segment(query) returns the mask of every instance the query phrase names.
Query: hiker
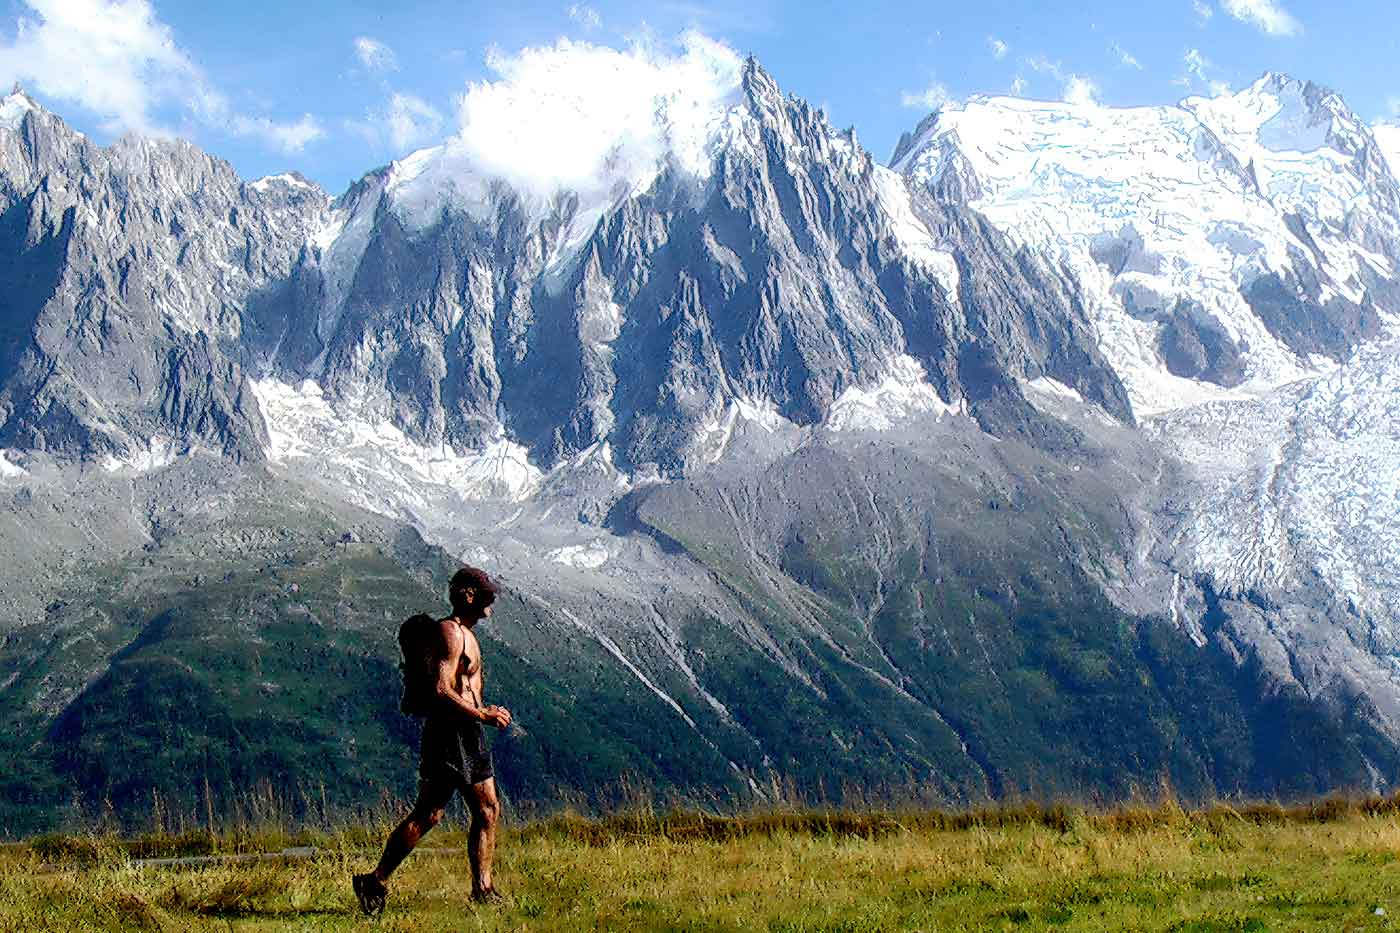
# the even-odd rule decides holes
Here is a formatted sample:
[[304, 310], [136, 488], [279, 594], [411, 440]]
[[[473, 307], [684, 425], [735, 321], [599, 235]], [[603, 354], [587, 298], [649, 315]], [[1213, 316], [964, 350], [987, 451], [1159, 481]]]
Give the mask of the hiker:
[[[483, 670], [480, 646], [472, 628], [489, 616], [499, 588], [483, 570], [467, 566], [455, 573], [448, 590], [453, 613], [438, 621], [427, 615], [408, 620], [399, 634], [405, 657], [403, 710], [423, 717], [419, 792], [411, 811], [390, 835], [378, 865], [371, 873], [353, 875], [353, 889], [362, 910], [368, 915], [383, 911], [389, 877], [425, 834], [439, 823], [454, 792], [460, 792], [471, 812], [469, 858], [472, 870], [472, 899], [489, 902], [500, 897], [492, 882], [492, 861], [500, 806], [497, 796], [490, 753], [485, 740], [483, 723], [503, 729], [511, 725], [511, 713], [503, 706], [488, 706], [482, 702]], [[410, 627], [421, 619], [423, 626], [413, 631]], [[408, 637], [412, 631], [422, 632], [421, 636]]]

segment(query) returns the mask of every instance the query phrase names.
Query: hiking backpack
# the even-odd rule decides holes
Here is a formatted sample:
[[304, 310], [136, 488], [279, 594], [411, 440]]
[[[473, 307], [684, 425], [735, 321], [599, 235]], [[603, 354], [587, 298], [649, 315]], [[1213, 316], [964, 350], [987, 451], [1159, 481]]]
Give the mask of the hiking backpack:
[[432, 663], [431, 647], [438, 634], [438, 621], [431, 615], [421, 613], [412, 616], [401, 623], [398, 635], [402, 656], [400, 667], [403, 679], [403, 689], [400, 706], [401, 711], [409, 716], [426, 717], [432, 713], [436, 704], [436, 671]]

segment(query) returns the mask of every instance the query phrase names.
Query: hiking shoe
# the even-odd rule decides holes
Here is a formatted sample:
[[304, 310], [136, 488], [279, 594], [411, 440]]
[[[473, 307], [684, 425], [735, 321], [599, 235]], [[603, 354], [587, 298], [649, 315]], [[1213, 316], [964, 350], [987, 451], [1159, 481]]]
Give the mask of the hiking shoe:
[[359, 905], [363, 913], [368, 916], [381, 915], [385, 907], [387, 892], [387, 886], [372, 873], [352, 875], [352, 886]]

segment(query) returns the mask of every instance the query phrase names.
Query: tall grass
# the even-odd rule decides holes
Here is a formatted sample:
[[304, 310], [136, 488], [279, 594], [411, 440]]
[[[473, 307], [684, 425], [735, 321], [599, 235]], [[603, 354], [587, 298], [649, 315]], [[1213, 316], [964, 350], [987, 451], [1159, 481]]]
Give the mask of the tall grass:
[[[683, 929], [783, 930], [994, 929], [1294, 930], [1388, 929], [1400, 905], [1400, 797], [1336, 798], [1297, 804], [1230, 802], [1187, 808], [1168, 796], [1105, 807], [1024, 801], [957, 811], [906, 804], [855, 809], [827, 807], [792, 798], [777, 805], [728, 813], [656, 800], [636, 789], [629, 807], [607, 815], [567, 811], [505, 827], [498, 850], [498, 879], [510, 896], [503, 906], [473, 908], [464, 856], [433, 854], [465, 844], [461, 823], [436, 831], [393, 879], [389, 912], [373, 923], [358, 916], [348, 888], [348, 874], [370, 866], [401, 802], [389, 801], [366, 820], [318, 813], [324, 824], [279, 825], [275, 798], [214, 829], [173, 825], [132, 837], [95, 833], [44, 837], [0, 852], [0, 930], [281, 930], [285, 929], [480, 930]], [[276, 851], [291, 844], [318, 846], [314, 858], [159, 869], [138, 861], [150, 855]]]

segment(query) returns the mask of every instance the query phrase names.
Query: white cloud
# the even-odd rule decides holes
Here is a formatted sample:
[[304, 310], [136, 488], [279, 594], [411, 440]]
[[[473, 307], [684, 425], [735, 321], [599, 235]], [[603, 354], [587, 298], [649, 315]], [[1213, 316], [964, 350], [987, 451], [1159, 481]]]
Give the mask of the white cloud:
[[1230, 92], [1230, 84], [1223, 80], [1212, 78], [1209, 73], [1216, 66], [1196, 48], [1190, 48], [1183, 56], [1184, 73], [1171, 80], [1174, 85], [1190, 88], [1203, 84], [1214, 97]]
[[1221, 0], [1222, 7], [1231, 16], [1239, 21], [1249, 23], [1267, 34], [1275, 36], [1291, 36], [1302, 32], [1302, 24], [1275, 0]]
[[1204, 0], [1192, 0], [1192, 6], [1199, 25], [1206, 25], [1214, 16], [1214, 10], [1212, 6]]
[[998, 60], [1004, 59], [1009, 50], [1008, 44], [1002, 40], [993, 36], [989, 36], [987, 41], [993, 57]]
[[[1022, 65], [1038, 73], [1045, 74], [1061, 84], [1061, 100], [1072, 104], [1095, 105], [1099, 102], [1100, 89], [1095, 81], [1086, 76], [1071, 72], [1066, 72], [1060, 61], [1053, 61], [1042, 55], [1021, 58]], [[1016, 82], [1022, 90], [1025, 85], [1018, 76]]]
[[382, 109], [367, 111], [363, 119], [344, 121], [345, 128], [360, 136], [372, 147], [390, 152], [393, 156], [401, 156], [412, 150], [441, 141], [445, 120], [444, 115], [428, 102], [416, 96], [395, 91]]
[[129, 129], [150, 132], [157, 127], [151, 111], [161, 99], [177, 95], [182, 85], [203, 83], [198, 70], [174, 42], [169, 28], [159, 22], [146, 2], [106, 2], [102, 0], [29, 0], [28, 6], [41, 19], [19, 18], [13, 42], [0, 45], [0, 83], [25, 82], [48, 96], [75, 102], [103, 116], [114, 130]]
[[1183, 57], [1184, 74], [1174, 79], [1173, 83], [1182, 86], [1191, 86], [1195, 81], [1208, 82], [1207, 71], [1212, 65], [1198, 49], [1190, 48]]
[[905, 107], [929, 111], [937, 109], [947, 103], [952, 99], [946, 87], [940, 83], [934, 82], [921, 92], [904, 92], [901, 97], [901, 104]]
[[1122, 65], [1134, 68], [1138, 70], [1143, 70], [1141, 63], [1131, 54], [1120, 46], [1116, 41], [1110, 44], [1110, 50]]
[[1098, 105], [1100, 90], [1094, 81], [1084, 76], [1076, 74], [1070, 74], [1065, 81], [1062, 91], [1062, 98], [1065, 102], [1078, 105]]
[[[344, 120], [344, 126], [361, 137], [373, 147], [399, 155], [441, 139], [445, 120], [441, 112], [425, 100], [412, 94], [395, 91], [386, 79], [381, 85], [390, 98], [381, 108], [367, 110], [362, 120]], [[368, 36], [360, 36], [353, 41], [355, 52], [365, 70], [382, 74], [399, 69], [397, 57], [393, 50], [383, 42]]]
[[1059, 82], [1066, 79], [1060, 62], [1050, 60], [1042, 55], [1021, 58], [1023, 65], [1038, 73], [1047, 74]]
[[1013, 79], [1010, 89], [1012, 96], [1019, 96], [1026, 90], [1027, 83], [1023, 77], [1018, 74]]
[[258, 138], [271, 147], [284, 153], [293, 154], [303, 151], [307, 145], [327, 135], [318, 120], [307, 114], [294, 123], [284, 123], [273, 121], [265, 117], [250, 117], [242, 115], [232, 115], [225, 127], [234, 135]]
[[397, 57], [391, 48], [376, 39], [366, 36], [361, 36], [354, 39], [353, 44], [356, 55], [364, 68], [373, 72], [382, 72], [398, 70]]
[[458, 101], [459, 131], [446, 145], [438, 170], [448, 174], [462, 170], [506, 180], [518, 190], [546, 198], [562, 190], [576, 191], [586, 200], [607, 198], [617, 185], [643, 184], [668, 162], [695, 175], [706, 172], [710, 163], [709, 141], [719, 127], [720, 117], [739, 100], [744, 59], [730, 47], [692, 30], [674, 44], [643, 38], [623, 51], [562, 38], [550, 46], [526, 48], [513, 55], [492, 49], [486, 63], [498, 80], [470, 83]]
[[588, 5], [575, 3], [568, 7], [567, 13], [570, 19], [577, 23], [586, 31], [591, 31], [600, 28], [602, 24], [601, 16], [596, 9]]
[[149, 134], [168, 134], [156, 112], [166, 108], [183, 110], [203, 124], [235, 135], [255, 137], [284, 152], [296, 152], [325, 133], [309, 114], [294, 123], [280, 123], [265, 117], [251, 117], [235, 113], [225, 96], [210, 84], [201, 70], [176, 43], [169, 27], [158, 20], [148, 0], [24, 0], [37, 19], [20, 16], [13, 40], [0, 43], [0, 87], [18, 81], [49, 97], [74, 103], [100, 115], [108, 132], [134, 131]]
[[387, 117], [389, 138], [396, 150], [403, 151], [438, 139], [444, 123], [443, 115], [435, 108], [418, 97], [402, 93], [394, 93], [391, 99]]

